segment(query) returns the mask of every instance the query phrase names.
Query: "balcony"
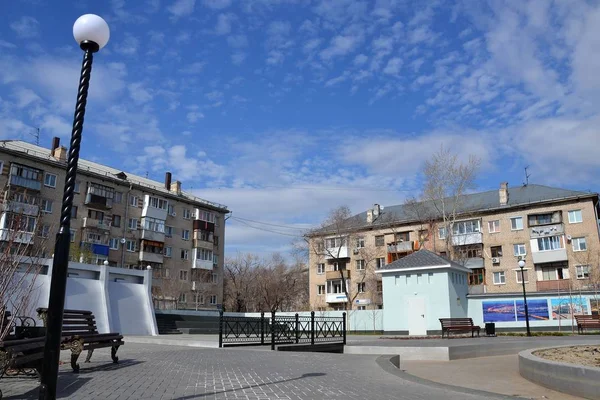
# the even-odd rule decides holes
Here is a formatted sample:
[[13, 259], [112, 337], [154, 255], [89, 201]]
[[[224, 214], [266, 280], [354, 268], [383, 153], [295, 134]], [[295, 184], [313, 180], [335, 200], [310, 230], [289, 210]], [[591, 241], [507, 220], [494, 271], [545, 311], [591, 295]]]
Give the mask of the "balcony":
[[481, 284], [477, 285], [469, 285], [468, 288], [468, 293], [471, 294], [475, 295], [480, 294], [484, 294], [485, 292], [485, 285]]
[[552, 262], [567, 261], [568, 260], [566, 248], [561, 249], [541, 251], [532, 251], [532, 259], [535, 264], [547, 263]]
[[142, 229], [141, 239], [146, 240], [158, 242], [162, 242], [161, 243], [165, 241], [165, 233], [163, 232], [158, 232], [145, 229]]
[[213, 250], [214, 246], [214, 244], [212, 241], [208, 241], [201, 239], [193, 239], [193, 247], [196, 248], [202, 248], [210, 250]]
[[10, 178], [10, 185], [13, 186], [18, 186], [32, 190], [39, 191], [41, 190], [41, 181], [37, 180], [29, 179], [16, 175], [11, 175]]
[[91, 250], [93, 254], [107, 256], [108, 258], [109, 252], [109, 247], [108, 245], [98, 244], [91, 244]]
[[481, 257], [475, 257], [471, 258], [467, 258], [464, 263], [464, 266], [471, 269], [484, 268], [484, 259]]
[[569, 290], [571, 283], [569, 279], [563, 279], [559, 280], [544, 280], [536, 282], [537, 287], [537, 291], [548, 291], [552, 292], [560, 290], [565, 291]]
[[15, 231], [8, 229], [4, 228], [0, 230], [0, 240], [5, 241], [13, 241], [16, 243], [29, 244], [33, 244], [34, 238], [34, 234], [31, 232]]
[[351, 274], [349, 270], [343, 270], [341, 271], [326, 271], [326, 280], [332, 280], [341, 279], [341, 275], [342, 276], [346, 279], [350, 279]]
[[389, 253], [406, 252], [413, 251], [414, 249], [414, 242], [410, 241], [404, 241], [402, 242], [398, 242], [389, 244], [387, 247], [387, 252]]
[[94, 228], [107, 231], [111, 229], [110, 228], [111, 224], [109, 222], [102, 220], [95, 219], [88, 217], [84, 217], [83, 220], [83, 228]]
[[348, 258], [349, 256], [348, 247], [346, 246], [339, 246], [341, 247], [328, 248], [326, 249], [325, 254], [325, 259], [332, 260], [330, 259]]
[[10, 201], [3, 204], [3, 210], [9, 212], [17, 214], [23, 214], [33, 216], [37, 216], [39, 213], [39, 206], [31, 204], [14, 201]]
[[164, 257], [162, 253], [158, 253], [150, 252], [140, 251], [139, 260], [143, 262], [147, 262], [163, 264], [163, 258]]
[[213, 270], [213, 261], [211, 260], [206, 260], [196, 259], [193, 264], [193, 268], [203, 269], [204, 270]]
[[564, 234], [564, 224], [560, 223], [559, 224], [531, 227], [530, 230], [530, 238], [533, 239], [550, 236], [555, 236]]
[[345, 294], [346, 293], [327, 293], [326, 296], [326, 302], [329, 303], [346, 303], [348, 300]]
[[482, 236], [482, 232], [472, 232], [474, 233], [460, 234], [454, 234], [451, 239], [452, 239], [452, 245], [455, 246], [470, 245], [475, 244], [479, 244], [483, 243]]

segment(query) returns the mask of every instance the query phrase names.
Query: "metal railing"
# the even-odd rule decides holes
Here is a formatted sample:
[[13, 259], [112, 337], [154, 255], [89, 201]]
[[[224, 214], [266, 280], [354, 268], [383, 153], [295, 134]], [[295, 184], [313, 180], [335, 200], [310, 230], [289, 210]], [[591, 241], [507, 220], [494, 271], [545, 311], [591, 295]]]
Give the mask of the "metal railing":
[[341, 317], [315, 316], [314, 310], [309, 316], [296, 314], [292, 316], [278, 316], [274, 312], [267, 318], [263, 312], [260, 317], [247, 317], [225, 316], [220, 312], [219, 337], [219, 347], [247, 345], [265, 345], [270, 344], [273, 351], [278, 344], [310, 344], [337, 343], [346, 344], [346, 313]]

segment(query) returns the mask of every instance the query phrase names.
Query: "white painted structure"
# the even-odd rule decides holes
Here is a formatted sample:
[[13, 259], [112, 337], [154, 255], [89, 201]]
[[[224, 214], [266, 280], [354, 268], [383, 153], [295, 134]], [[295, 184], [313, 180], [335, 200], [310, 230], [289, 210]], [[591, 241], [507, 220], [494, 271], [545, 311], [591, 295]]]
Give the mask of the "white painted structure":
[[[152, 280], [152, 270], [132, 270], [112, 267], [70, 262], [68, 268], [67, 289], [64, 309], [91, 310], [95, 316], [99, 333], [119, 332], [125, 335], [158, 335], [151, 294]], [[31, 305], [25, 315], [37, 318], [35, 309], [39, 307], [47, 307], [52, 273], [52, 259], [43, 259], [38, 262], [44, 266], [36, 279], [31, 299]], [[38, 324], [43, 323], [38, 319]]]

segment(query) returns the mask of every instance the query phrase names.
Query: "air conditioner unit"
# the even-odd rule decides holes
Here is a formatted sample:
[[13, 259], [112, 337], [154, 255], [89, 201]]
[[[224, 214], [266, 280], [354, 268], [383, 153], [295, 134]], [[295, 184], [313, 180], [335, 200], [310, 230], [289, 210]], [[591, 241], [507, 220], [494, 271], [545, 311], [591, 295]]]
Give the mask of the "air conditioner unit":
[[499, 264], [500, 262], [500, 258], [496, 257], [493, 257], [492, 259], [492, 263], [495, 264]]
[[176, 216], [177, 216], [176, 212], [173, 212], [171, 215], [175, 217]]
[[359, 250], [358, 249], [354, 249], [353, 252], [353, 254], [357, 255], [358, 253], [359, 255]]
[[518, 261], [524, 260], [526, 258], [523, 256], [518, 256]]
[[567, 235], [567, 240], [570, 241], [572, 240], [572, 236], [571, 235]]

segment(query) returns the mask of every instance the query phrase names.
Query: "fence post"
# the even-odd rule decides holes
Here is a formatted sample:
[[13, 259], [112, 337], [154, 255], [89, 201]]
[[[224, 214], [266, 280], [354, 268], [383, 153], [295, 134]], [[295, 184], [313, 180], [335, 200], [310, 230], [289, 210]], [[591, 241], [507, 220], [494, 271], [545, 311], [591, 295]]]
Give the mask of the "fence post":
[[300, 343], [299, 342], [299, 315], [297, 312], [295, 315], [295, 330], [296, 344]]
[[272, 311], [271, 316], [271, 350], [275, 350], [275, 342], [276, 336], [275, 338], [276, 333], [275, 318], [275, 311]]
[[313, 311], [311, 311], [311, 345], [314, 346], [315, 342], [315, 312]]
[[342, 326], [343, 332], [343, 344], [346, 345], [346, 312], [344, 312], [343, 315], [343, 328]]
[[223, 346], [223, 312], [221, 309], [219, 312], [219, 348], [222, 348]]
[[260, 323], [260, 328], [261, 341], [261, 345], [262, 345], [266, 344], [264, 343], [265, 323], [264, 312], [261, 312]]

